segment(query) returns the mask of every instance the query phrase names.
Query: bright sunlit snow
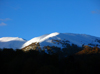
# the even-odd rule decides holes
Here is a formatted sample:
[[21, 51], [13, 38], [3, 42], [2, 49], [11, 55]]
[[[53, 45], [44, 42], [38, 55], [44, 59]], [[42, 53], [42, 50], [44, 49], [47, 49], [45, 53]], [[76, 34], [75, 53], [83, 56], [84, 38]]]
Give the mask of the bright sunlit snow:
[[1, 38], [0, 39], [0, 48], [7, 48], [20, 49], [22, 46], [26, 41], [21, 38], [15, 37], [3, 37]]
[[[84, 44], [85, 45], [87, 45], [94, 47], [92, 45], [99, 45], [97, 46], [100, 47], [100, 41], [99, 43], [100, 39], [99, 37], [97, 37], [84, 34], [80, 34], [66, 33], [62, 33], [54, 32], [56, 33], [47, 34], [37, 37], [34, 38], [28, 41], [21, 39], [23, 38], [13, 37], [4, 37], [0, 38], [0, 48], [9, 48], [18, 49], [23, 48], [35, 42], [39, 42], [41, 47], [41, 48], [45, 46], [56, 46], [62, 48], [63, 48], [62, 44], [60, 43], [56, 43], [58, 42], [53, 43], [52, 40], [58, 40], [62, 42], [67, 40], [68, 42], [69, 40], [68, 44], [71, 44], [69, 45], [74, 44], [75, 44], [80, 47]], [[88, 44], [93, 44], [91, 45]]]
[[66, 33], [60, 33], [56, 32], [54, 33], [48, 34], [38, 37], [36, 37], [26, 42], [22, 47], [23, 48], [31, 44], [31, 43], [38, 42], [39, 42], [41, 47], [46, 46], [54, 46], [61, 47], [62, 49], [62, 44], [58, 44], [60, 45], [52, 43], [52, 40], [60, 40], [62, 41], [67, 40], [71, 42], [68, 44], [73, 44], [71, 43], [78, 45], [76, 46], [80, 46], [80, 47], [84, 44], [85, 45], [92, 44], [96, 45], [96, 44], [100, 45], [100, 43], [94, 40], [96, 40], [96, 39], [100, 40], [100, 38], [88, 35], [84, 34], [80, 34]]

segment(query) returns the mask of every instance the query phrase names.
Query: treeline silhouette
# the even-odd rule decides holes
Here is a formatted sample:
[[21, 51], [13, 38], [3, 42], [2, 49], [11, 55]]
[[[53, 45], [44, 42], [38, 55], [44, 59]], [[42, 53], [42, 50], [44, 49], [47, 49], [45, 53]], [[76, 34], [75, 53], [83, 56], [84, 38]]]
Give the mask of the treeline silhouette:
[[96, 74], [100, 72], [99, 70], [100, 66], [100, 48], [96, 47], [93, 48], [86, 46], [85, 47], [81, 49], [83, 50], [78, 52], [78, 53], [70, 55], [71, 56], [63, 57], [59, 58], [59, 53], [47, 54], [43, 51], [40, 52], [35, 50], [31, 50], [26, 52], [24, 52], [21, 50], [17, 49], [16, 51], [12, 49], [8, 49], [4, 48], [5, 49], [0, 49], [0, 73], [7, 74]]

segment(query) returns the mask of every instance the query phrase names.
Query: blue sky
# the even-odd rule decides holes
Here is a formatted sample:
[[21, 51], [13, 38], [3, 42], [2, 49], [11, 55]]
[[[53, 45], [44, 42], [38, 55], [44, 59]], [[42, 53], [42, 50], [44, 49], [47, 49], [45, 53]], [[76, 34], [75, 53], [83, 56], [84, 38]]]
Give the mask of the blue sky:
[[30, 40], [31, 38], [55, 32], [66, 33], [72, 33], [87, 34], [95, 36], [100, 37], [100, 0], [0, 0], [0, 37], [19, 37], [23, 38], [27, 40]]

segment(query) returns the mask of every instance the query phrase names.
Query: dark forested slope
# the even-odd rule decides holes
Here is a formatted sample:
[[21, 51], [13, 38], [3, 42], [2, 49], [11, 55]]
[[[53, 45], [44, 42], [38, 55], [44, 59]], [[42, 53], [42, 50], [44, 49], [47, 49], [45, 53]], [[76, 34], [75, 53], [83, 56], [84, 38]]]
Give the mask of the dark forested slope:
[[18, 50], [14, 51], [13, 49], [8, 49], [10, 50], [6, 49], [0, 50], [0, 72], [9, 74], [13, 73], [14, 74], [95, 74], [99, 73], [100, 63], [100, 48], [96, 47], [93, 48], [86, 46], [83, 48], [81, 48], [82, 50], [76, 53], [66, 57], [60, 57], [62, 56], [58, 54], [60, 53], [53, 53], [52, 55], [48, 54], [47, 54], [43, 51], [40, 52], [35, 50], [31, 50], [26, 52], [21, 51], [23, 50]]

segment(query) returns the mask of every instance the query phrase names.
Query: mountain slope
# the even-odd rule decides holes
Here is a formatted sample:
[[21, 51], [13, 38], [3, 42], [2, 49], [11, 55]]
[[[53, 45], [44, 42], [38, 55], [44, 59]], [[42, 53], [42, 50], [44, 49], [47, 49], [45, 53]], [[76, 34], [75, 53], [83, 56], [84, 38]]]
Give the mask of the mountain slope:
[[23, 46], [22, 45], [27, 41], [21, 38], [15, 37], [3, 37], [1, 38], [0, 39], [0, 48], [8, 48], [19, 49]]
[[98, 37], [88, 35], [84, 34], [80, 34], [66, 33], [60, 33], [56, 32], [54, 33], [48, 34], [40, 36], [41, 37], [36, 37], [28, 41], [24, 44], [23, 44], [22, 48], [23, 48], [31, 44], [36, 42], [39, 43], [41, 48], [45, 46], [56, 46], [62, 48], [66, 47], [66, 44], [70, 44], [70, 45], [74, 44], [80, 47], [82, 47], [82, 45], [88, 45], [92, 47], [96, 46], [100, 47], [100, 38]]
[[[82, 47], [83, 45], [87, 45], [92, 47], [96, 46], [100, 47], [100, 38], [98, 37], [88, 35], [84, 34], [80, 34], [66, 33], [62, 33], [54, 32], [56, 33], [47, 34], [37, 37], [34, 38], [28, 41], [21, 39], [23, 38], [13, 37], [4, 37], [0, 38], [0, 48], [9, 48], [18, 49], [22, 49], [29, 46], [29, 50], [30, 48], [30, 47], [35, 45], [37, 49], [37, 46], [42, 49], [45, 47], [43, 46], [53, 46], [57, 47], [64, 48], [68, 47], [69, 44], [70, 46], [74, 44], [78, 46], [78, 47]], [[40, 44], [37, 44], [38, 43]]]

